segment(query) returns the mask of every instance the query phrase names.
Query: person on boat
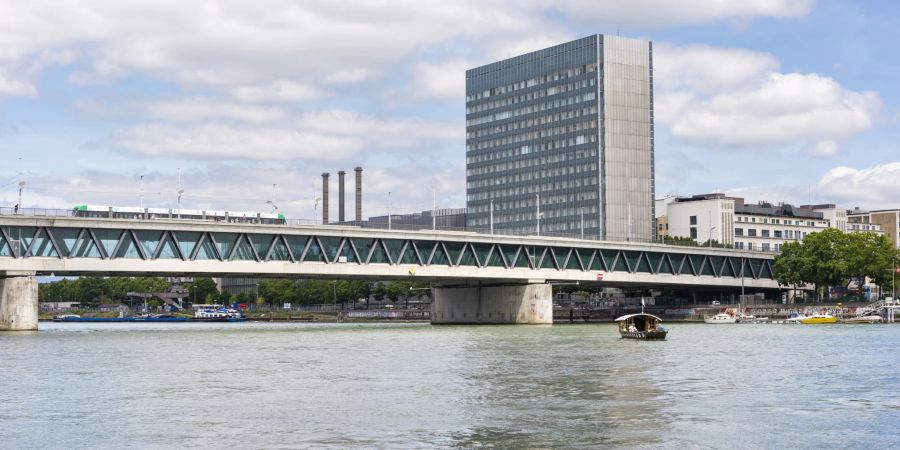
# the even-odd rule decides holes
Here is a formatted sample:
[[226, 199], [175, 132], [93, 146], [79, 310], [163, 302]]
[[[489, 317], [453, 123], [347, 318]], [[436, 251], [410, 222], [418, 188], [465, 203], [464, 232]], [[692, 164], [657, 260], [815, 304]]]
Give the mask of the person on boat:
[[628, 330], [628, 331], [632, 332], [636, 332], [637, 330], [636, 326], [633, 323], [629, 325]]

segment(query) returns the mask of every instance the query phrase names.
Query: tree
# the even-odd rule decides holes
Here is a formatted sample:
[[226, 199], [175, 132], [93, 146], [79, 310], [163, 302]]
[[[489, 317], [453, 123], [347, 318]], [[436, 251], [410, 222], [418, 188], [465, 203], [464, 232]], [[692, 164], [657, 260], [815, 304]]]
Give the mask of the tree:
[[204, 278], [195, 278], [193, 282], [187, 285], [190, 299], [199, 299], [204, 301], [208, 298], [217, 297], [219, 293], [216, 283], [210, 278], [202, 277]]

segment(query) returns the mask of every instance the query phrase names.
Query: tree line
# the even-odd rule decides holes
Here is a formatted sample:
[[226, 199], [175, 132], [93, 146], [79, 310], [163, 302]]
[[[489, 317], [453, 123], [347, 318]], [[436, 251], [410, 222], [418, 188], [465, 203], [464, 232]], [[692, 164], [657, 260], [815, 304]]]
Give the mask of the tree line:
[[[290, 303], [295, 305], [367, 301], [370, 297], [380, 302], [387, 301], [395, 302], [409, 296], [430, 295], [428, 284], [408, 281], [376, 282], [357, 280], [317, 280], [271, 279], [259, 280], [255, 293], [234, 294], [220, 291], [212, 278], [200, 277], [182, 285], [187, 291], [187, 300], [195, 303], [218, 304], [249, 303], [263, 303], [275, 305]], [[81, 277], [74, 279], [64, 279], [39, 285], [39, 301], [44, 302], [76, 302], [88, 306], [94, 306], [104, 303], [128, 301], [127, 292], [154, 293], [166, 292], [171, 286], [165, 279], [157, 277]]]
[[852, 280], [858, 280], [861, 286], [867, 278], [884, 290], [892, 291], [892, 276], [895, 269], [896, 261], [900, 261], [900, 251], [892, 245], [889, 239], [883, 235], [864, 232], [844, 233], [836, 229], [831, 228], [818, 232], [810, 233], [802, 241], [785, 243], [782, 247], [781, 253], [775, 257], [774, 275], [779, 284], [796, 288], [808, 284], [814, 285], [817, 298], [822, 298], [821, 291], [829, 286], [845, 286]]

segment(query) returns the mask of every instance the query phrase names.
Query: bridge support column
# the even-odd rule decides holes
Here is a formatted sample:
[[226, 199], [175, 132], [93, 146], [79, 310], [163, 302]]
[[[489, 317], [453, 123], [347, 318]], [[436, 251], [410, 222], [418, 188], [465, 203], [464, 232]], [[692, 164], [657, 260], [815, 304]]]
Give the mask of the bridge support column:
[[552, 286], [548, 284], [531, 284], [527, 285], [495, 286], [434, 287], [431, 315], [431, 324], [553, 324]]
[[38, 283], [33, 273], [19, 276], [0, 275], [0, 331], [32, 331], [38, 329]]

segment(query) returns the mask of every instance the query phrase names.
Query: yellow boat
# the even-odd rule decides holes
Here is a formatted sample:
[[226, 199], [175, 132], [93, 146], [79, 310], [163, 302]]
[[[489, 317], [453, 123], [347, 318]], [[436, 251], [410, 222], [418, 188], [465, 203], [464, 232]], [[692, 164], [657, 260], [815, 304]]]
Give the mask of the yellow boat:
[[829, 314], [813, 314], [799, 321], [803, 324], [826, 324], [837, 323], [837, 319], [833, 316]]

